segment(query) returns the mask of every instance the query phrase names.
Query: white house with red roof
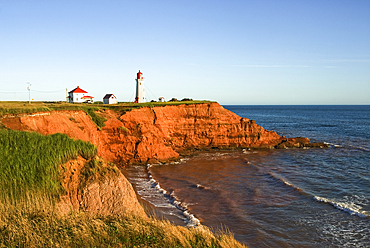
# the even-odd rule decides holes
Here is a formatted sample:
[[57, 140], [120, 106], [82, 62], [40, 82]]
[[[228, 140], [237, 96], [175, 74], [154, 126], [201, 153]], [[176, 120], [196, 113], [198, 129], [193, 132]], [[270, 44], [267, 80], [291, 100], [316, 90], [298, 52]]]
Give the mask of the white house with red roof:
[[68, 93], [69, 94], [68, 98], [70, 103], [85, 103], [83, 102], [92, 103], [93, 101], [93, 99], [94, 97], [88, 95], [88, 92], [82, 89], [78, 86], [76, 86], [78, 87]]

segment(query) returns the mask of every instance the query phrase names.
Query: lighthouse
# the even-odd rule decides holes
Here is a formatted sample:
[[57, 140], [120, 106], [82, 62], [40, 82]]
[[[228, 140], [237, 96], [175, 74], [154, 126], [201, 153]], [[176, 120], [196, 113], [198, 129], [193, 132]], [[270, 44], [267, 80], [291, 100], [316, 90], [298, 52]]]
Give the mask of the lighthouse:
[[142, 71], [141, 73], [139, 69], [139, 72], [137, 73], [136, 84], [136, 94], [135, 103], [142, 103], [146, 102], [146, 100], [144, 88], [144, 79], [142, 75]]

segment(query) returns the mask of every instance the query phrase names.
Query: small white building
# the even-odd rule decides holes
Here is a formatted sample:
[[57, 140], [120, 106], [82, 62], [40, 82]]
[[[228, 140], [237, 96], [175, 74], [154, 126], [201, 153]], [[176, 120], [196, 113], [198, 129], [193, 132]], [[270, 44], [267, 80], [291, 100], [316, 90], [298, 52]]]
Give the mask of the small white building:
[[84, 103], [84, 102], [88, 103], [92, 103], [94, 97], [88, 95], [88, 92], [82, 89], [78, 86], [76, 86], [78, 87], [68, 93], [69, 94], [68, 98], [70, 103]]
[[103, 99], [103, 103], [106, 104], [117, 104], [118, 102], [116, 97], [112, 94], [106, 94]]
[[165, 102], [165, 98], [163, 97], [159, 97], [159, 102]]

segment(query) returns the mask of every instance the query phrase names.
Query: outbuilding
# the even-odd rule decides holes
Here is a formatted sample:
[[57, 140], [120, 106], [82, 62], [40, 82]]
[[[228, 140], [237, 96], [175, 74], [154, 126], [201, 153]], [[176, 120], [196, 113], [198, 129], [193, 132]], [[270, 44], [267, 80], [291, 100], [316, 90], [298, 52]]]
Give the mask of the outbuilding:
[[116, 97], [112, 94], [106, 94], [103, 99], [103, 103], [106, 104], [117, 104], [118, 102]]

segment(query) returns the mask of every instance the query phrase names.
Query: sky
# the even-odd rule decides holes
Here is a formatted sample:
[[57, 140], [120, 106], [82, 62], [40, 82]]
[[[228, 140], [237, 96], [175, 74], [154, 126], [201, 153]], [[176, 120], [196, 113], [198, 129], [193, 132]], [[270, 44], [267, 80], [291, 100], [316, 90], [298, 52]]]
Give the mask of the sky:
[[134, 101], [136, 73], [140, 70], [145, 78], [146, 95], [148, 100], [156, 100], [163, 96], [166, 100], [187, 98], [217, 101], [222, 104], [268, 105], [370, 104], [370, 0], [312, 0], [308, 1], [290, 0], [261, 0], [257, 1], [241, 0], [228, 1], [214, 0], [145, 1], [105, 0], [57, 0], [53, 1], [21, 0], [0, 0], [0, 101], [28, 101], [27, 83], [31, 84], [31, 98], [35, 101], [65, 101], [66, 93], [79, 86], [100, 102], [106, 94], [114, 94], [120, 102]]

